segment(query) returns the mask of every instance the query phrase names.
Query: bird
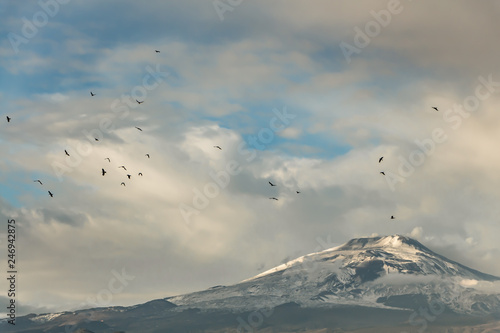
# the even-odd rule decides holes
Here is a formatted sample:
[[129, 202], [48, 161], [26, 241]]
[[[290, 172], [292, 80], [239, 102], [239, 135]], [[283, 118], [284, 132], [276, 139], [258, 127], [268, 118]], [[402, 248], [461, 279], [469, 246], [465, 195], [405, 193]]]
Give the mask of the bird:
[[395, 217], [393, 216], [391, 216], [391, 219], [395, 219]]
[[221, 150], [223, 149], [221, 147], [217, 145], [218, 146], [214, 146], [214, 148], [219, 148], [217, 149]]
[[95, 138], [95, 141], [99, 141], [99, 139]]
[[383, 172], [380, 172], [380, 174], [385, 175], [385, 172], [381, 171]]
[[269, 181], [268, 183], [272, 186], [277, 186]]
[[129, 174], [127, 174], [128, 179], [132, 178], [131, 177], [131, 175]]
[[437, 111], [439, 111], [437, 107], [431, 107]]
[[140, 131], [142, 131], [142, 129], [136, 126], [135, 128], [139, 130]]
[[144, 175], [140, 172], [139, 171], [138, 176], [142, 176]]
[[11, 118], [8, 116], [6, 116], [7, 122], [10, 122]]
[[145, 154], [145, 157], [146, 155], [149, 159], [150, 157], [150, 155], [149, 154]]
[[123, 168], [124, 170], [128, 170], [124, 167], [126, 166], [120, 166], [117, 168]]
[[156, 53], [160, 53], [160, 51], [159, 50], [155, 50]]
[[382, 157], [380, 157], [378, 162], [380, 163], [383, 159], [383, 155]]
[[106, 173], [106, 172], [102, 167], [102, 175], [103, 177]]
[[91, 96], [95, 96], [97, 94], [94, 94], [91, 90], [90, 92]]
[[300, 191], [296, 191], [297, 195], [298, 194], [302, 193]]
[[50, 197], [53, 197], [53, 193], [52, 195], [51, 191], [48, 191], [48, 195], [49, 193]]
[[124, 182], [122, 182], [121, 185], [126, 186]]
[[64, 150], [64, 151], [67, 156], [71, 156], [70, 155], [67, 151], [68, 150]]
[[41, 181], [39, 180], [34, 180], [34, 182], [38, 182], [41, 184], [39, 185], [43, 185]]
[[107, 159], [108, 161], [109, 162], [110, 162], [110, 158], [106, 158], [105, 157], [105, 161]]
[[139, 104], [141, 104], [145, 102], [143, 101], [138, 101], [136, 98], [136, 102]]
[[278, 198], [272, 197], [268, 198], [274, 200], [278, 201]]

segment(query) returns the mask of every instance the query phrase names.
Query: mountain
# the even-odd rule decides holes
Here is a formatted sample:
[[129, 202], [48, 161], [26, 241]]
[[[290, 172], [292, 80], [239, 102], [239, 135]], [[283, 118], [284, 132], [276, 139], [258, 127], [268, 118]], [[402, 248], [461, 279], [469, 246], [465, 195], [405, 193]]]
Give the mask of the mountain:
[[354, 332], [360, 329], [374, 329], [366, 332], [388, 332], [392, 329], [415, 328], [443, 329], [453, 327], [453, 333], [483, 325], [495, 326], [500, 316], [500, 293], [492, 292], [498, 284], [500, 278], [474, 270], [435, 253], [414, 239], [399, 235], [382, 237], [357, 238], [337, 247], [300, 257], [231, 286], [217, 286], [203, 291], [162, 299], [131, 307], [112, 307], [41, 316], [32, 315], [20, 318], [22, 332], [54, 332], [71, 322], [76, 327], [94, 332], [110, 332], [114, 329], [129, 332], [236, 332], [273, 330], [265, 332], [307, 332], [303, 329], [340, 329]]
[[[305, 307], [317, 307], [336, 304], [350, 304], [377, 307], [387, 306], [405, 308], [410, 306], [402, 301], [402, 296], [422, 294], [424, 288], [427, 301], [434, 297], [458, 313], [489, 313], [500, 309], [500, 302], [496, 299], [477, 301], [473, 300], [478, 295], [465, 287], [483, 282], [492, 283], [500, 278], [477, 271], [450, 260], [433, 252], [417, 241], [404, 236], [395, 235], [391, 236], [353, 239], [343, 245], [320, 252], [307, 255], [285, 263], [235, 285], [226, 287], [219, 286], [208, 290], [170, 298], [167, 300], [179, 306], [194, 306], [201, 309], [222, 308], [244, 310], [253, 310], [264, 307], [272, 307], [285, 303], [293, 302]], [[400, 306], [393, 304], [399, 300]]]

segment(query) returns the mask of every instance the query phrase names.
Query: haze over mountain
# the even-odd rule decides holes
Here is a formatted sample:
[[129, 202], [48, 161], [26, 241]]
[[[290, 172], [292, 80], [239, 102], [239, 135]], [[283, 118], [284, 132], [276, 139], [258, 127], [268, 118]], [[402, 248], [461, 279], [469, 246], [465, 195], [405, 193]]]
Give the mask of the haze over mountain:
[[[110, 332], [114, 330], [128, 332], [228, 332], [275, 329], [267, 332], [290, 332], [323, 329], [353, 331], [368, 329], [362, 332], [389, 332], [393, 329], [430, 327], [429, 332], [437, 332], [446, 327], [456, 329], [452, 332], [463, 332], [472, 327], [488, 329], [497, 325], [496, 321], [500, 316], [500, 293], [497, 288], [500, 278], [480, 272], [448, 259], [432, 251], [414, 239], [399, 235], [381, 237], [357, 238], [339, 246], [300, 257], [230, 286], [216, 286], [207, 290], [161, 299], [130, 307], [111, 307], [41, 315], [30, 315], [19, 319], [17, 332], [59, 332], [66, 327], [84, 328], [94, 332]], [[12, 328], [3, 323], [1, 331], [13, 332]]]

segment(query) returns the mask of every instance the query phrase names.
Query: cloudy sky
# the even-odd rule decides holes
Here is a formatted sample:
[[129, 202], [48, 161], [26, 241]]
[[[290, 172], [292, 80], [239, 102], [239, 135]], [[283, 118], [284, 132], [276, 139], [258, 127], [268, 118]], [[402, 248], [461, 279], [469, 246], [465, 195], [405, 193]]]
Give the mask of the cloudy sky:
[[[0, 219], [0, 254], [7, 256], [7, 219], [16, 219], [19, 314], [113, 305], [127, 305], [238, 282], [301, 255], [339, 245], [354, 237], [395, 234], [411, 235], [433, 250], [483, 272], [499, 275], [500, 193], [500, 130], [500, 48], [498, 40], [500, 6], [493, 2], [433, 1], [248, 1], [109, 1], [57, 0], [15, 2], [0, 0], [0, 116]], [[0, 304], [7, 301], [6, 292], [1, 293]], [[5, 278], [0, 287], [7, 290]]]

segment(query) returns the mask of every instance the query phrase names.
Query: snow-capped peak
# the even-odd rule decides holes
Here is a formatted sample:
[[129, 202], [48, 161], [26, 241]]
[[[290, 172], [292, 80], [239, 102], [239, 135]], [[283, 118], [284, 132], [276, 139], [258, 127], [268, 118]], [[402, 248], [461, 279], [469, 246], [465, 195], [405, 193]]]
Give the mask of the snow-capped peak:
[[429, 250], [417, 241], [405, 236], [400, 235], [396, 235], [373, 237], [361, 238], [357, 238], [353, 239], [342, 245], [333, 249], [336, 250], [356, 250], [372, 248], [386, 248], [390, 247], [395, 248], [410, 248], [418, 250]]
[[[328, 304], [353, 304], [377, 307], [384, 306], [384, 302], [391, 303], [391, 297], [403, 297], [425, 293], [425, 299], [435, 295], [443, 295], [443, 303], [458, 312], [464, 313], [475, 312], [480, 305], [475, 305], [477, 293], [466, 289], [480, 283], [498, 281], [500, 278], [479, 272], [444, 257], [432, 251], [414, 239], [400, 235], [360, 238], [353, 239], [342, 245], [319, 252], [306, 255], [277, 266], [258, 275], [234, 285], [170, 298], [167, 300], [179, 306], [194, 306], [201, 308], [210, 308], [214, 307], [255, 309], [264, 305], [272, 307], [289, 302], [293, 302], [306, 307], [322, 306]], [[500, 298], [494, 297], [490, 299], [482, 298], [485, 307], [491, 310], [500, 305]], [[459, 305], [463, 301], [466, 306]]]

